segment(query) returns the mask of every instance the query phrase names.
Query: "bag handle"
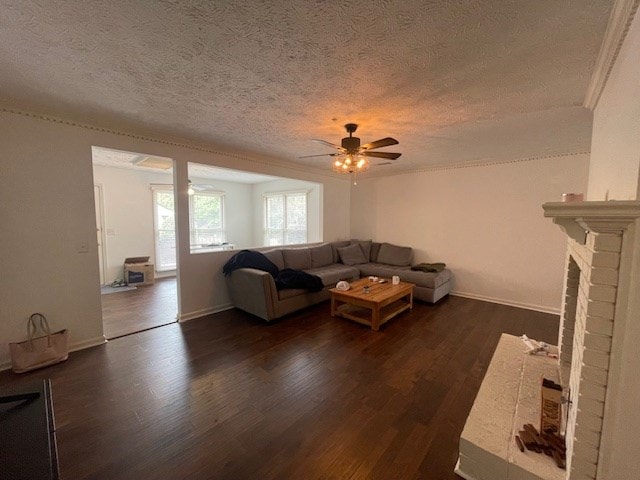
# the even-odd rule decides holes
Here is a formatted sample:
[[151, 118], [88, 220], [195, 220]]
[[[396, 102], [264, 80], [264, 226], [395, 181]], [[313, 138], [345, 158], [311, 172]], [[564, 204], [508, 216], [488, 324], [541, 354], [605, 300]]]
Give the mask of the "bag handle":
[[36, 333], [38, 328], [36, 321], [39, 321], [39, 327], [41, 331], [47, 335], [47, 339], [48, 347], [51, 347], [51, 337], [50, 328], [48, 322], [46, 318], [43, 314], [39, 313], [33, 313], [29, 318], [27, 328], [28, 338], [30, 350], [34, 351], [32, 343], [33, 337]]

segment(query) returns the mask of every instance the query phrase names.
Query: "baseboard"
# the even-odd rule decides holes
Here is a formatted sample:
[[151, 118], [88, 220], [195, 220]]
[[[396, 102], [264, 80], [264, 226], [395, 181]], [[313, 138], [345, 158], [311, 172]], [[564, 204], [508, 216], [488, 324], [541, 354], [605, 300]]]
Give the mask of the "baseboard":
[[515, 307], [557, 315], [561, 313], [559, 308], [553, 308], [537, 305], [512, 301], [508, 300], [495, 298], [466, 292], [453, 291], [449, 293], [454, 296], [455, 296], [473, 299]]
[[[101, 337], [97, 337], [72, 344], [68, 348], [69, 352], [73, 352], [84, 349], [89, 348], [103, 344], [107, 342], [106, 338], [103, 336], [99, 336]], [[11, 368], [11, 360], [0, 363], [0, 371], [7, 370]]]
[[69, 346], [69, 351], [72, 352], [89, 348], [103, 344], [107, 343], [107, 339], [103, 335], [98, 337], [80, 342], [75, 343]]
[[208, 315], [217, 313], [235, 308], [230, 304], [198, 310], [191, 312], [178, 315], [178, 322], [184, 322], [198, 318]]
[[154, 275], [157, 279], [176, 277], [176, 270], [172, 270], [170, 271], [166, 271], [158, 272], [156, 271]]

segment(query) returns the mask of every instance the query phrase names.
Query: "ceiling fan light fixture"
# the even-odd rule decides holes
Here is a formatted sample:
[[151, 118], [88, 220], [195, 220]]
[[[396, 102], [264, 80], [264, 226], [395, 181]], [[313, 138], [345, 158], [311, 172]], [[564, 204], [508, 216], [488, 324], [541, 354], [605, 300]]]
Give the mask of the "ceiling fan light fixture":
[[357, 173], [363, 172], [369, 169], [370, 162], [368, 157], [389, 159], [394, 160], [400, 157], [401, 153], [383, 152], [376, 152], [372, 150], [400, 143], [395, 138], [387, 137], [362, 145], [359, 138], [352, 135], [357, 130], [357, 124], [346, 124], [344, 128], [348, 131], [349, 136], [342, 139], [340, 146], [323, 140], [319, 140], [315, 139], [314, 141], [337, 149], [337, 153], [304, 156], [299, 158], [331, 156], [336, 158], [331, 164], [333, 172], [345, 174], [353, 174], [354, 180]]
[[369, 169], [370, 164], [368, 160], [363, 156], [359, 156], [355, 158], [350, 155], [345, 155], [347, 156], [337, 158], [333, 163], [332, 166], [333, 171], [337, 173], [348, 173], [363, 172]]

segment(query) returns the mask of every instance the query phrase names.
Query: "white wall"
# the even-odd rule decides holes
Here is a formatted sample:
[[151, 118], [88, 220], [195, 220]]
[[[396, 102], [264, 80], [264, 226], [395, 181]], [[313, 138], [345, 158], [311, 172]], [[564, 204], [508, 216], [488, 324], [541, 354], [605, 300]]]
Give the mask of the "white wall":
[[153, 210], [151, 184], [173, 184], [173, 179], [171, 175], [153, 172], [98, 166], [94, 166], [94, 183], [102, 186], [104, 211], [105, 251], [105, 278], [106, 284], [123, 277], [123, 262], [126, 257], [151, 256], [150, 262], [156, 263], [155, 256]]
[[225, 194], [224, 202], [225, 206], [224, 218], [225, 224], [227, 242], [234, 244], [236, 249], [248, 248], [252, 246], [253, 235], [252, 212], [252, 185], [233, 182], [222, 181], [208, 178], [200, 178], [190, 175], [189, 177], [194, 184], [202, 184], [210, 186], [214, 190]]
[[[350, 189], [348, 179], [290, 166], [276, 165], [272, 159], [256, 157], [252, 159], [217, 151], [212, 147], [200, 145], [193, 149], [168, 137], [157, 141], [126, 133], [111, 133], [98, 128], [88, 128], [39, 116], [14, 113], [0, 106], [0, 220], [3, 226], [0, 243], [0, 366], [6, 365], [9, 360], [7, 342], [25, 339], [25, 321], [32, 312], [41, 311], [49, 317], [54, 328], [69, 327], [71, 345], [77, 347], [103, 342], [93, 190], [92, 145], [174, 158], [177, 189], [179, 287], [179, 309], [182, 318], [191, 318], [228, 306], [229, 300], [221, 270], [222, 266], [231, 253], [190, 254], [188, 233], [187, 162], [200, 163], [322, 183], [325, 195], [323, 209], [325, 213], [322, 227], [327, 240], [349, 237], [349, 210], [334, 206], [350, 204]], [[84, 242], [90, 245], [89, 253], [77, 253], [78, 244]]]
[[640, 20], [636, 18], [628, 32], [594, 112], [590, 169], [588, 189], [588, 200], [629, 200], [640, 199], [639, 181], [640, 167]]
[[522, 162], [422, 172], [368, 180], [362, 178], [352, 190], [352, 236], [414, 247], [415, 262], [446, 262], [454, 274], [454, 292], [466, 296], [547, 311], [557, 312], [560, 306], [566, 245], [566, 236], [542, 214], [541, 204], [550, 201], [559, 201], [563, 192], [583, 192], [587, 183], [588, 154], [577, 154]]
[[307, 205], [308, 215], [308, 243], [312, 243], [322, 241], [322, 227], [321, 223], [322, 213], [322, 185], [315, 183], [289, 179], [282, 179], [254, 184], [252, 194], [253, 228], [254, 236], [251, 245], [255, 247], [264, 245], [263, 228], [263, 212], [264, 208], [263, 199], [263, 195], [267, 193], [294, 191], [308, 191]]
[[[7, 342], [24, 340], [26, 336], [26, 320], [32, 312], [41, 312], [46, 315], [53, 329], [70, 328], [69, 340], [72, 345], [88, 345], [103, 342], [101, 315], [91, 156], [91, 141], [80, 141], [69, 134], [70, 128], [11, 114], [0, 113], [0, 221], [3, 227], [0, 240], [0, 368], [9, 360]], [[89, 253], [76, 253], [80, 242], [87, 242], [90, 246]]]
[[[640, 200], [640, 15], [636, 14], [628, 32], [594, 112], [594, 118], [588, 196], [588, 200]], [[634, 247], [632, 256], [620, 259], [624, 268], [629, 269], [631, 281], [626, 310], [616, 312], [616, 319], [625, 318], [622, 325], [619, 321], [616, 327], [618, 343], [614, 344], [610, 364], [610, 373], [608, 394], [598, 478], [615, 479], [637, 478], [640, 467], [637, 444], [637, 433], [640, 429], [640, 415], [637, 410], [640, 403], [640, 357], [637, 352], [640, 340], [640, 235], [637, 226], [630, 234]]]

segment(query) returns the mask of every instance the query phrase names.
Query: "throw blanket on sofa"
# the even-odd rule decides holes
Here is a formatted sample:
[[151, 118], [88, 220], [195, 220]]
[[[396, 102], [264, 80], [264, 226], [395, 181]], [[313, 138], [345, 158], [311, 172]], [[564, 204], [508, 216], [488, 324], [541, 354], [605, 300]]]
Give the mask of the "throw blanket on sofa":
[[411, 267], [411, 270], [417, 271], [430, 272], [436, 272], [434, 273], [440, 272], [446, 268], [446, 263], [421, 263]]
[[240, 268], [252, 268], [268, 272], [274, 278], [277, 290], [298, 288], [313, 291], [319, 291], [323, 289], [323, 285], [322, 281], [319, 277], [300, 270], [288, 269], [279, 270], [277, 266], [261, 253], [256, 251], [248, 250], [242, 250], [229, 259], [223, 267], [223, 272], [225, 276], [230, 276], [233, 271]]
[[242, 250], [230, 258], [223, 267], [223, 272], [225, 276], [230, 276], [233, 271], [240, 268], [253, 268], [265, 271], [271, 274], [274, 279], [277, 277], [279, 269], [276, 265], [260, 252], [249, 250]]

